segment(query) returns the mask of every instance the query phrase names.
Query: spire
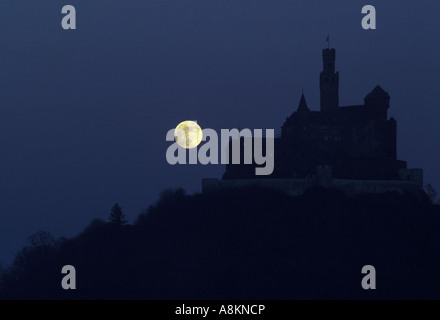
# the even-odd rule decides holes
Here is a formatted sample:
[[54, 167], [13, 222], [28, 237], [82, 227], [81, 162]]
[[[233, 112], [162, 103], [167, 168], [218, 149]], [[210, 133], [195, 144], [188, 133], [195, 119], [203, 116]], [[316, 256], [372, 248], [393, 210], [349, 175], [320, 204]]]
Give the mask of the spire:
[[304, 93], [303, 92], [298, 106], [297, 112], [298, 110], [298, 112], [309, 111], [309, 109], [307, 105], [307, 103], [305, 99]]

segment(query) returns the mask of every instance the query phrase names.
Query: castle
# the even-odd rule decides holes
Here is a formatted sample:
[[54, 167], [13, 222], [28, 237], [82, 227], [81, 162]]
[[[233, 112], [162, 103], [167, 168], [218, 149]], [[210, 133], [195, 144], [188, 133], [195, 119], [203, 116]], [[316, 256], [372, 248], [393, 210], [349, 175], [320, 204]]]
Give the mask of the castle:
[[339, 72], [335, 71], [335, 49], [326, 48], [322, 50], [323, 62], [323, 69], [320, 74], [320, 111], [310, 111], [303, 93], [297, 109], [287, 118], [281, 128], [281, 135], [274, 140], [274, 157], [275, 163], [274, 172], [269, 176], [254, 176], [255, 164], [227, 164], [223, 179], [203, 179], [202, 184], [204, 191], [216, 188], [256, 184], [281, 189], [291, 194], [300, 194], [308, 187], [318, 185], [330, 186], [356, 193], [413, 190], [423, 188], [423, 169], [408, 169], [406, 162], [397, 159], [396, 144], [396, 120], [392, 117], [388, 118], [388, 110], [390, 106], [390, 96], [379, 85], [366, 95], [363, 105], [339, 106]]

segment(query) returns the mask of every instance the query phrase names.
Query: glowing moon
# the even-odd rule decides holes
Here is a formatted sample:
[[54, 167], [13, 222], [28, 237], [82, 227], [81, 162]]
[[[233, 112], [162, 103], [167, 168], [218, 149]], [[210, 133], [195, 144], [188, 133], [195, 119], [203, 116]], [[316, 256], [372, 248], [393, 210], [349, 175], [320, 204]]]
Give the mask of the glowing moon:
[[195, 122], [187, 120], [179, 123], [175, 130], [174, 134], [176, 142], [182, 147], [190, 149], [195, 147], [202, 141], [203, 135], [201, 127]]

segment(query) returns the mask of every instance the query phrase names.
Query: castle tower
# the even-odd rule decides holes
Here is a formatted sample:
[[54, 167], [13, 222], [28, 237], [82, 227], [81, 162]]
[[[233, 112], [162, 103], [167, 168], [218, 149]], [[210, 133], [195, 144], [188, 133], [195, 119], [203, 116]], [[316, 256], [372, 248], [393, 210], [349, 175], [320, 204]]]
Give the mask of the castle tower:
[[364, 99], [364, 105], [374, 112], [379, 118], [383, 120], [387, 120], [387, 111], [390, 106], [390, 97], [387, 92], [382, 89], [378, 84]]
[[321, 112], [326, 112], [326, 113], [334, 111], [338, 108], [339, 104], [339, 98], [338, 94], [339, 84], [339, 72], [335, 72], [335, 49], [323, 49], [323, 70], [320, 74], [320, 108]]

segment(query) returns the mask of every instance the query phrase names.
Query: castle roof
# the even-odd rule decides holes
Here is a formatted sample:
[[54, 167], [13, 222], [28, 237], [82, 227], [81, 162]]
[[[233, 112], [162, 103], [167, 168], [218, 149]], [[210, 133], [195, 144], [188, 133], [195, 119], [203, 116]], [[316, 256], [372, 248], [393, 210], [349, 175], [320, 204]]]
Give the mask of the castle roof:
[[389, 99], [390, 98], [389, 94], [378, 85], [365, 97], [365, 99], [372, 98], [385, 98]]

